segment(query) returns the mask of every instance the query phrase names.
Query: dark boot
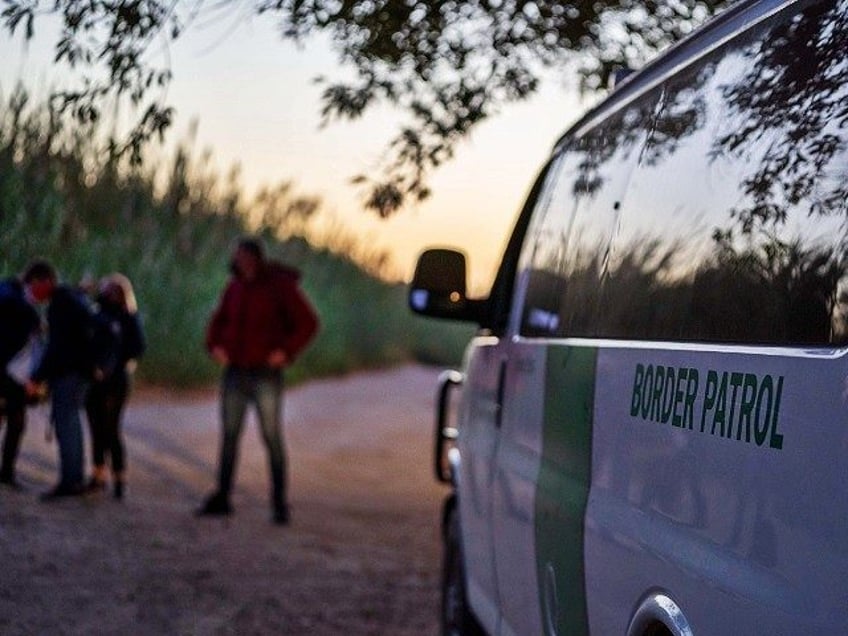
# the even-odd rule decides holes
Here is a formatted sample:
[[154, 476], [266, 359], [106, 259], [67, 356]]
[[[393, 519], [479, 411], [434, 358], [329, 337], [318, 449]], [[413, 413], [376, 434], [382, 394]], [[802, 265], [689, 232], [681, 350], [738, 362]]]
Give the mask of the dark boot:
[[60, 483], [50, 490], [40, 495], [40, 500], [44, 502], [52, 502], [64, 498], [81, 496], [85, 494], [86, 490], [84, 484], [64, 484]]
[[5, 471], [0, 474], [0, 484], [14, 490], [22, 491], [24, 488], [17, 480], [13, 474], [7, 474]]
[[124, 495], [125, 479], [125, 475], [124, 471], [114, 471], [112, 476], [113, 488], [113, 497], [118, 500], [123, 499]]
[[232, 508], [227, 495], [220, 492], [215, 492], [205, 500], [203, 506], [196, 511], [197, 516], [226, 516], [232, 514]]
[[273, 515], [272, 519], [275, 524], [280, 525], [289, 525], [290, 521], [290, 510], [288, 505], [284, 504], [276, 504], [274, 507]]

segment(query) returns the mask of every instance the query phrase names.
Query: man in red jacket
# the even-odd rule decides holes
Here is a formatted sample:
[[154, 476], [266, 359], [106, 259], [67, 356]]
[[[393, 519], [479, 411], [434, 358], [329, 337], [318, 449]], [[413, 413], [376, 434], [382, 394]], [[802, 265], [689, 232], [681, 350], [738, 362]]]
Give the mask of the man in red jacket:
[[317, 316], [298, 286], [299, 272], [265, 260], [261, 244], [255, 239], [245, 238], [238, 243], [231, 264], [233, 274], [209, 323], [206, 336], [206, 346], [212, 357], [224, 367], [221, 392], [222, 437], [217, 491], [210, 495], [197, 513], [203, 515], [229, 515], [232, 511], [230, 499], [237, 452], [246, 410], [250, 403], [255, 404], [264, 442], [268, 451], [271, 474], [273, 521], [279, 524], [288, 524], [290, 515], [287, 498], [286, 457], [280, 421], [284, 368], [292, 363], [314, 336], [318, 328]]

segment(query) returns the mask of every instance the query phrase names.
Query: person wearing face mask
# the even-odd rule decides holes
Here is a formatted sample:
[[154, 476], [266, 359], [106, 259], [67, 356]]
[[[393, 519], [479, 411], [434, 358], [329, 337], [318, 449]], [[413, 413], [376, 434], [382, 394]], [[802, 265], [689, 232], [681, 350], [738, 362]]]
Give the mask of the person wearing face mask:
[[206, 344], [210, 356], [224, 368], [220, 392], [222, 430], [219, 460], [218, 487], [205, 501], [197, 514], [209, 516], [229, 515], [232, 511], [231, 496], [239, 442], [247, 407], [252, 404], [256, 409], [264, 443], [267, 449], [270, 467], [272, 520], [281, 525], [289, 524], [290, 514], [287, 495], [286, 455], [281, 426], [283, 370], [293, 362], [315, 335], [318, 328], [318, 316], [299, 287], [299, 271], [266, 260], [261, 243], [254, 238], [244, 238], [238, 242], [231, 261], [232, 276], [227, 285], [207, 327]]
[[101, 280], [97, 296], [97, 320], [105, 334], [106, 344], [98, 349], [103, 353], [95, 361], [94, 377], [85, 400], [85, 407], [91, 433], [93, 468], [92, 475], [87, 487], [88, 492], [96, 492], [105, 489], [107, 484], [107, 456], [111, 466], [113, 495], [117, 500], [124, 497], [126, 468], [125, 447], [121, 430], [122, 411], [129, 395], [132, 375], [137, 361], [145, 349], [145, 340], [138, 314], [136, 298], [130, 281], [126, 276], [116, 273]]
[[0, 282], [0, 407], [0, 418], [5, 417], [6, 423], [0, 466], [0, 484], [16, 489], [22, 488], [16, 477], [16, 462], [25, 425], [27, 400], [35, 397], [35, 391], [28, 397], [25, 386], [37, 358], [38, 340], [41, 329], [41, 320], [35, 305], [46, 301], [55, 277], [53, 267], [43, 261], [36, 261], [29, 265], [20, 278], [10, 278]]

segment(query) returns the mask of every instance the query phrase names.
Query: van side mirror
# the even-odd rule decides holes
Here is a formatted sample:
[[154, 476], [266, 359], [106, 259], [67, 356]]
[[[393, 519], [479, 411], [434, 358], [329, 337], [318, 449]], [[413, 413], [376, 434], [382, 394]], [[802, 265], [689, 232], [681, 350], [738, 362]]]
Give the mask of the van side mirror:
[[466, 256], [459, 251], [448, 249], [429, 249], [422, 253], [418, 260], [409, 293], [408, 301], [410, 309], [417, 314], [431, 317], [471, 321], [479, 321], [484, 301], [468, 300], [466, 290]]

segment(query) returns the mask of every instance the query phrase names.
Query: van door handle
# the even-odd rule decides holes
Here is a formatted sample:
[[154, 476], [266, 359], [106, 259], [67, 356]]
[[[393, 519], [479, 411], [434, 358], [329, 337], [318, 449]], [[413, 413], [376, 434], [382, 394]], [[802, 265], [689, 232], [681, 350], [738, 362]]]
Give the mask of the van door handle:
[[506, 361], [502, 361], [499, 369], [495, 409], [496, 408], [494, 425], [499, 429], [501, 427], [503, 414], [506, 373], [507, 363]]

